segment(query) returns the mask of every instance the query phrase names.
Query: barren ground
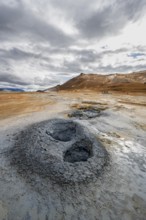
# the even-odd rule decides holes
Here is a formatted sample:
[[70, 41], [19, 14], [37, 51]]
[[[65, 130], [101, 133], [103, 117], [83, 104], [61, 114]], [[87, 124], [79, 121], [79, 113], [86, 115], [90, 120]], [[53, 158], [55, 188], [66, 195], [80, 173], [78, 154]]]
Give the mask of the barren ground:
[[[146, 210], [146, 99], [145, 94], [124, 95], [119, 93], [109, 94], [104, 94], [87, 91], [81, 92], [74, 91], [68, 92], [28, 93], [0, 93], [0, 190], [0, 220], [35, 220], [39, 219], [44, 220], [71, 220], [81, 219], [84, 220], [146, 220]], [[25, 129], [30, 125], [35, 123], [54, 118], [58, 118], [67, 119], [70, 114], [74, 111], [82, 109], [91, 109], [95, 108], [100, 110], [100, 116], [93, 118], [83, 117], [72, 117], [71, 119], [87, 128], [90, 132], [96, 136], [105, 147], [109, 154], [110, 162], [102, 174], [95, 182], [83, 183], [73, 185], [67, 184], [58, 184], [54, 183], [50, 180], [43, 180], [38, 176], [31, 174], [31, 180], [27, 181], [10, 163], [7, 153], [15, 143], [19, 132]]]

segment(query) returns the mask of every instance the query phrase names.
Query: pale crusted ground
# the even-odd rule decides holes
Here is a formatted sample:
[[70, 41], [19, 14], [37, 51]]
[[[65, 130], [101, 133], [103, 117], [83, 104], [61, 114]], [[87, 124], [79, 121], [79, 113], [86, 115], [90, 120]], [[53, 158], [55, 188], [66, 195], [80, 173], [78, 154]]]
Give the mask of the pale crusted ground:
[[[145, 220], [146, 212], [146, 117], [146, 97], [143, 95], [132, 96], [119, 94], [101, 94], [85, 91], [81, 93], [75, 92], [66, 93], [62, 92], [58, 93], [54, 92], [47, 93], [17, 94], [0, 94], [0, 183], [0, 219], [17, 220], [34, 220], [38, 219], [45, 220], [63, 219], [70, 220], [83, 219], [96, 220]], [[82, 107], [88, 108], [89, 106], [104, 109], [99, 117], [90, 119], [73, 119], [89, 129], [91, 133], [98, 137], [105, 146], [110, 156], [110, 164], [96, 182], [85, 184], [81, 184], [73, 186], [52, 184], [52, 181], [43, 181], [38, 177], [35, 176], [34, 181], [28, 182], [18, 174], [14, 167], [11, 167], [7, 156], [7, 152], [15, 142], [18, 133], [29, 125], [51, 118], [68, 118], [68, 114], [74, 109]]]

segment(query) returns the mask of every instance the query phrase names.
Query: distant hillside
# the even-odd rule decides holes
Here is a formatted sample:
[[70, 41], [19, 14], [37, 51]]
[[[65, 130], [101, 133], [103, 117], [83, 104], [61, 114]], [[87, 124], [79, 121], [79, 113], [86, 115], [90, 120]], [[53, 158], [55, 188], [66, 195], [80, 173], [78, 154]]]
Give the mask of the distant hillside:
[[24, 92], [24, 90], [23, 89], [15, 88], [0, 88], [0, 93], [1, 91], [4, 92]]
[[146, 71], [141, 71], [141, 72], [126, 74], [113, 74], [109, 75], [91, 74], [84, 74], [82, 73], [78, 76], [68, 81], [62, 85], [57, 86], [51, 89], [59, 91], [62, 90], [85, 90], [100, 91], [106, 93], [109, 91], [129, 92], [146, 92]]

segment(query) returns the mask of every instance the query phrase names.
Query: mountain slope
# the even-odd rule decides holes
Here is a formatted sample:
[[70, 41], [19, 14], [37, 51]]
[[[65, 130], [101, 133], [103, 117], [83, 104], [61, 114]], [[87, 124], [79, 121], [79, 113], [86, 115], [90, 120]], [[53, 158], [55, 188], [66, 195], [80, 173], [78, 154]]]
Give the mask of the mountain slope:
[[146, 92], [146, 71], [141, 72], [126, 74], [113, 74], [109, 75], [89, 74], [84, 74], [82, 73], [78, 76], [68, 81], [62, 85], [55, 87], [54, 88], [54, 89], [59, 91], [62, 90], [88, 90], [106, 92], [110, 91], [133, 92]]

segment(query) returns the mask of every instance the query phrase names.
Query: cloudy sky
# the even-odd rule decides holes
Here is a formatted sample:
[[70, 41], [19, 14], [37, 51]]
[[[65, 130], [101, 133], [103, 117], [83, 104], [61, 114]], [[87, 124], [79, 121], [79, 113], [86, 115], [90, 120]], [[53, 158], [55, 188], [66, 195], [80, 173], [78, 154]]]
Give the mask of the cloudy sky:
[[29, 89], [47, 88], [56, 84], [60, 84], [82, 72], [87, 73], [122, 73], [142, 70], [146, 69], [146, 0], [77, 0], [79, 1], [71, 0], [0, 0], [0, 87], [19, 87]]

